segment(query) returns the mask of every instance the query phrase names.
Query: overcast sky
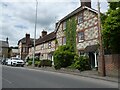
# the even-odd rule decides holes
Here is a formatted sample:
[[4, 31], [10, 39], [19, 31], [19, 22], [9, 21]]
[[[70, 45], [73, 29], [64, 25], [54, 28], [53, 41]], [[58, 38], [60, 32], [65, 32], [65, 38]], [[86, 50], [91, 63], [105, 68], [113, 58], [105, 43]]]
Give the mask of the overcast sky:
[[[31, 38], [35, 37], [34, 36], [34, 32], [35, 14], [35, 0], [1, 0], [0, 3], [0, 40], [5, 40], [7, 36], [9, 38], [9, 42], [10, 46], [17, 46], [18, 40], [19, 40], [24, 37], [26, 33], [29, 33]], [[45, 0], [38, 0], [38, 11], [37, 30], [37, 35], [36, 39], [37, 37], [38, 39], [41, 34], [41, 32], [43, 29], [48, 31], [48, 33], [49, 33], [55, 29], [55, 23], [59, 20], [61, 19], [68, 14], [80, 6], [80, 0]], [[107, 7], [108, 5], [106, 0], [102, 0], [105, 2], [101, 2], [101, 12], [106, 12], [108, 7]], [[97, 4], [98, 3], [94, 2], [98, 0], [92, 0], [92, 8], [96, 9], [97, 11]]]

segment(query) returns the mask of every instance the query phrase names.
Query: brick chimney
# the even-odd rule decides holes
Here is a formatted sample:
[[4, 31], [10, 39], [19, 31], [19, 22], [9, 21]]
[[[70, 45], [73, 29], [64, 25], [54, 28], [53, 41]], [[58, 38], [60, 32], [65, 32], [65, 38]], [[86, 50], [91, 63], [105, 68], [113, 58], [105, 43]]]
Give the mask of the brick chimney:
[[44, 31], [43, 29], [42, 33], [42, 37], [46, 36], [47, 35], [47, 31]]
[[7, 36], [6, 41], [8, 44], [8, 38]]
[[90, 8], [91, 8], [91, 0], [80, 0], [81, 2], [81, 6], [86, 6]]
[[27, 34], [26, 32], [26, 45], [29, 45], [30, 43], [30, 34]]

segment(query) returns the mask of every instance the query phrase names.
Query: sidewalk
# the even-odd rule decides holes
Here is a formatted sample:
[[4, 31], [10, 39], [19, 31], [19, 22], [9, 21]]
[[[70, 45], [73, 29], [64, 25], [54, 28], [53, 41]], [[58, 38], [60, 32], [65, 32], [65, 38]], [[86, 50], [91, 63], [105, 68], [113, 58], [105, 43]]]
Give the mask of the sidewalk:
[[59, 70], [55, 70], [54, 67], [41, 67], [37, 68], [39, 67], [25, 66], [25, 68], [35, 69], [40, 70], [50, 71], [55, 72], [63, 73], [75, 75], [79, 75], [80, 76], [93, 78], [98, 79], [109, 81], [114, 82], [118, 82], [118, 78], [116, 77], [109, 77], [107, 76], [103, 77], [99, 75], [97, 71], [93, 70], [87, 71], [83, 71], [81, 72], [78, 70], [67, 69], [63, 68]]

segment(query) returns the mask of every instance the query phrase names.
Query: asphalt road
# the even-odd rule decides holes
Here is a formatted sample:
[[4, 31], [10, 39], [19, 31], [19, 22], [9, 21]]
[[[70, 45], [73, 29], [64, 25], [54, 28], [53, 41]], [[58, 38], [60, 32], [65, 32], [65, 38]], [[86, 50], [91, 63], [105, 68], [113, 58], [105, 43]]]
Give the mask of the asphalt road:
[[3, 88], [118, 88], [118, 84], [114, 82], [112, 82], [101, 80], [90, 78], [74, 75], [67, 74], [61, 73], [52, 72], [48, 71], [38, 70], [28, 69], [21, 67], [15, 67], [7, 66], [3, 66], [2, 69], [2, 84]]

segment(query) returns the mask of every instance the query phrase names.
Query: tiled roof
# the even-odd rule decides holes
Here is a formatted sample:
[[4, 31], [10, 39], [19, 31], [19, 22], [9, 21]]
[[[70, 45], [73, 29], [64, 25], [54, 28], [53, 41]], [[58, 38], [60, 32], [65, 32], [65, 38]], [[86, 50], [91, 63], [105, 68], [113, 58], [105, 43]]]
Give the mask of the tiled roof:
[[56, 37], [56, 36], [55, 32], [51, 32], [51, 33], [47, 35], [36, 40], [36, 45], [37, 45], [50, 41], [55, 39]]
[[[18, 46], [20, 42], [25, 44], [26, 42], [26, 38], [25, 37], [23, 38], [18, 41]], [[33, 40], [35, 39], [30, 38], [30, 44], [33, 44]]]

